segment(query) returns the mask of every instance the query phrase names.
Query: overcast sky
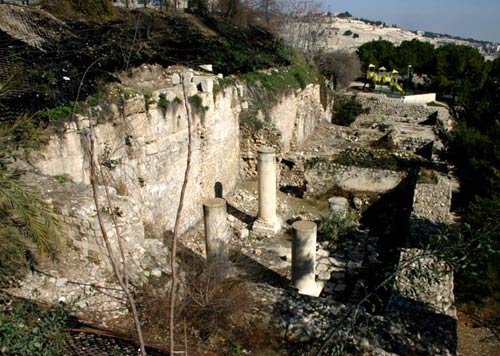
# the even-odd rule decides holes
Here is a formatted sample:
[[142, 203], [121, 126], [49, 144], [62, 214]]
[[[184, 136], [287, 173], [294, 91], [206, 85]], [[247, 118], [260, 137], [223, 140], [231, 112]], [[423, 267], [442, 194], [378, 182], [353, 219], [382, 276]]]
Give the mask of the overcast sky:
[[385, 22], [389, 26], [396, 23], [401, 28], [413, 30], [423, 30], [460, 36], [466, 38], [470, 37], [475, 39], [491, 41], [500, 43], [500, 0], [366, 0], [321, 0], [327, 10], [337, 12], [349, 11], [355, 17], [360, 17], [372, 20], [379, 20]]

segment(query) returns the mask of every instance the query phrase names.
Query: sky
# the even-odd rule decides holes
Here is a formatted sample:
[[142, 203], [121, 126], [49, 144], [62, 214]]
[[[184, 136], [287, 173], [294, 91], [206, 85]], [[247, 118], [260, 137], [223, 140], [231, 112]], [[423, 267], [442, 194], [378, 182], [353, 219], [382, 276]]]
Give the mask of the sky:
[[321, 0], [327, 11], [340, 12], [348, 11], [355, 17], [384, 22], [389, 26], [395, 24], [402, 28], [412, 30], [420, 30], [453, 35], [500, 43], [500, 0], [494, 0], [372, 0]]

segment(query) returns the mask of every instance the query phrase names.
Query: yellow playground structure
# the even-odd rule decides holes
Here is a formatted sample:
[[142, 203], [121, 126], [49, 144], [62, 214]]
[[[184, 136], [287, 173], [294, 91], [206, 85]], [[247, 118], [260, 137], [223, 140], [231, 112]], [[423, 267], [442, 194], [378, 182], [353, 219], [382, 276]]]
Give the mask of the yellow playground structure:
[[389, 73], [385, 67], [380, 67], [376, 71], [376, 66], [372, 64], [369, 64], [366, 76], [367, 81], [372, 81], [376, 85], [383, 85], [387, 84], [393, 89], [395, 89], [403, 95], [405, 92], [401, 86], [398, 82], [398, 76], [399, 72], [397, 70], [393, 70]]

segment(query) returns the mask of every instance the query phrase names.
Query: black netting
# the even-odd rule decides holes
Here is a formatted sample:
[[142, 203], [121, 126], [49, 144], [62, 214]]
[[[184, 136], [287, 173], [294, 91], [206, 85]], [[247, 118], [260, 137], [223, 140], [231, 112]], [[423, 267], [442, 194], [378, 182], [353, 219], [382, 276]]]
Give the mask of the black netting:
[[[135, 356], [139, 355], [138, 349], [139, 349], [138, 345], [133, 342], [119, 338], [115, 338], [96, 334], [80, 332], [72, 332], [65, 344], [66, 355], [71, 356], [108, 356], [112, 355], [127, 356]], [[151, 348], [146, 348], [147, 354], [149, 356], [166, 356], [167, 354]]]

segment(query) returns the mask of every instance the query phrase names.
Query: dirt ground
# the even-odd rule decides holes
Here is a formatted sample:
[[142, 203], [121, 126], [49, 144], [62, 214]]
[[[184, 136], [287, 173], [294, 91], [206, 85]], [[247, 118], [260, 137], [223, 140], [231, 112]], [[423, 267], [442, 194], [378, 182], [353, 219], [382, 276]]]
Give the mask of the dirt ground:
[[499, 317], [495, 313], [494, 309], [487, 302], [482, 305], [460, 305], [457, 307], [458, 327], [458, 337], [457, 354], [460, 356], [496, 356], [500, 355], [500, 329], [498, 326], [498, 320], [494, 320]]

